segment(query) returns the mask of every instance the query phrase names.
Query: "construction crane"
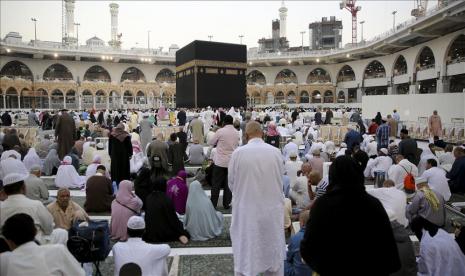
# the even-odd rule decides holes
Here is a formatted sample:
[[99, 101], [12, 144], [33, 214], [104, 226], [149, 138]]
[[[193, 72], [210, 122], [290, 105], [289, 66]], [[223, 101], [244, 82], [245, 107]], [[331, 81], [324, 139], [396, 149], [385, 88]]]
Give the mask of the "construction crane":
[[352, 16], [352, 44], [356, 45], [357, 43], [357, 13], [361, 10], [361, 6], [356, 6], [356, 0], [343, 0], [340, 4], [340, 9], [344, 9], [344, 8], [350, 12]]
[[418, 18], [424, 16], [426, 13], [428, 2], [427, 0], [414, 0], [415, 6], [415, 8], [411, 11], [411, 15]]

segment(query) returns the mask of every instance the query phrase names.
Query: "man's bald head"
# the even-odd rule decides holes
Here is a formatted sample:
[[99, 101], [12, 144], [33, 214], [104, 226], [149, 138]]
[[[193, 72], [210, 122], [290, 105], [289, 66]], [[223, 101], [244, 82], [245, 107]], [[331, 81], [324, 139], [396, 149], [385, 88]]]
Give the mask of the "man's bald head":
[[249, 140], [253, 138], [262, 138], [263, 136], [263, 132], [261, 126], [258, 122], [254, 121], [250, 121], [249, 124], [248, 122], [245, 129], [247, 140]]
[[317, 171], [311, 171], [308, 177], [309, 182], [313, 185], [317, 185], [321, 180], [322, 178], [319, 172]]
[[306, 162], [307, 163], [303, 163], [301, 167], [301, 170], [304, 175], [306, 175], [312, 171], [312, 167], [311, 167], [310, 163]]

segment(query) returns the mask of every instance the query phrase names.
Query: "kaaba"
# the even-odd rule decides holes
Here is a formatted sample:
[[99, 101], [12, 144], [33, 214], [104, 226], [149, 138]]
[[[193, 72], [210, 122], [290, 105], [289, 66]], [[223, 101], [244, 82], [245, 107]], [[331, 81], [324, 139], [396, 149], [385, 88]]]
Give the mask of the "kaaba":
[[209, 106], [214, 107], [246, 107], [246, 77], [247, 61], [246, 46], [244, 45], [195, 40], [176, 52], [176, 106], [190, 108], [205, 107]]

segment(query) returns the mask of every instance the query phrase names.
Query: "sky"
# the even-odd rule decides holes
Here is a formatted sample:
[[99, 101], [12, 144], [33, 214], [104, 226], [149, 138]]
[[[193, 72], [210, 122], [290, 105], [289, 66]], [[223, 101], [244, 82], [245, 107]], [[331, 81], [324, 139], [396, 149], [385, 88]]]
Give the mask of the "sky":
[[[75, 4], [75, 22], [80, 23], [79, 32], [80, 44], [84, 44], [85, 40], [95, 35], [107, 42], [110, 40], [110, 18], [109, 3], [114, 2], [119, 4], [119, 33], [122, 33], [123, 48], [142, 47], [147, 48], [148, 33], [150, 29], [150, 48], [163, 47], [166, 51], [171, 44], [176, 44], [182, 47], [195, 39], [208, 40], [209, 35], [213, 36], [212, 41], [239, 43], [239, 35], [243, 35], [242, 43], [250, 47], [258, 47], [258, 39], [271, 37], [271, 20], [279, 18], [280, 1], [112, 1], [83, 1], [77, 0]], [[0, 0], [0, 35], [2, 39], [9, 31], [18, 31], [23, 37], [23, 41], [34, 39], [34, 27], [31, 17], [37, 18], [37, 36], [38, 40], [61, 41], [61, 1], [38, 1]], [[335, 16], [343, 21], [343, 44], [351, 43], [351, 16], [348, 10], [340, 10], [338, 1], [285, 1], [285, 5], [288, 9], [287, 26], [287, 37], [291, 46], [301, 46], [301, 31], [307, 31], [304, 35], [304, 46], [309, 45], [308, 24], [319, 20], [323, 17]], [[393, 19], [392, 11], [396, 10], [396, 24], [411, 19], [410, 11], [414, 8], [414, 0], [392, 1], [357, 1], [357, 5], [362, 7], [358, 15], [358, 22], [365, 20], [363, 38], [368, 39], [392, 29]], [[429, 9], [437, 1], [431, 1]], [[360, 24], [358, 35], [360, 41]]]

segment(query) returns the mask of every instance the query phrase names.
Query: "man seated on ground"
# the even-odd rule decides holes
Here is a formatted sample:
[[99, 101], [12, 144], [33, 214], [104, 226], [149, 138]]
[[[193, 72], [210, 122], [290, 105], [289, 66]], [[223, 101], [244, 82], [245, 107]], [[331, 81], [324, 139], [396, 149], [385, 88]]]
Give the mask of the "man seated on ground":
[[41, 175], [41, 169], [39, 165], [34, 165], [30, 170], [30, 176], [25, 180], [26, 190], [26, 196], [31, 199], [41, 201], [45, 205], [46, 205], [53, 201], [49, 197], [48, 187], [40, 177]]
[[291, 182], [291, 188], [289, 192], [289, 197], [296, 205], [296, 209], [303, 209], [307, 207], [310, 203], [310, 199], [308, 194], [308, 190], [307, 186], [308, 180], [307, 176], [309, 175], [312, 169], [309, 163], [304, 163], [301, 168], [301, 174], [296, 180], [293, 186]]
[[304, 236], [305, 231], [305, 227], [309, 219], [310, 211], [306, 210], [306, 211], [301, 212], [299, 216], [300, 230], [292, 236], [291, 236], [288, 247], [286, 260], [284, 262], [284, 276], [299, 276], [312, 275], [312, 269], [306, 264], [302, 260], [300, 253], [300, 243]]
[[435, 146], [440, 148], [445, 149], [447, 145], [447, 143], [445, 142], [437, 136], [434, 136], [433, 138], [434, 144]]
[[100, 142], [96, 146], [96, 150], [93, 155], [93, 158], [97, 156], [101, 157], [100, 158], [101, 164], [105, 166], [105, 168], [108, 168], [108, 171], [111, 167], [111, 159], [107, 149], [105, 151], [104, 144]]
[[202, 165], [205, 160], [205, 154], [204, 156], [203, 146], [199, 144], [199, 142], [196, 138], [191, 146], [190, 144], [189, 151], [189, 164], [194, 165]]
[[455, 160], [450, 171], [445, 175], [449, 179], [449, 183], [451, 192], [465, 194], [465, 149], [462, 147], [455, 147], [454, 152]]
[[26, 187], [23, 181], [29, 176], [22, 162], [15, 159], [9, 158], [1, 162], [2, 168], [5, 172], [9, 172], [3, 178], [4, 191], [8, 197], [0, 206], [0, 228], [2, 227], [7, 219], [12, 216], [19, 213], [26, 213], [32, 217], [37, 228], [37, 234], [36, 238], [41, 244], [50, 243], [60, 243], [65, 244], [68, 237], [67, 231], [60, 229], [53, 229], [53, 218], [45, 206], [39, 200], [32, 200], [26, 197], [25, 194]]
[[412, 173], [413, 177], [417, 177], [418, 175], [418, 170], [416, 166], [412, 163], [409, 160], [405, 159], [403, 155], [400, 154], [395, 156], [395, 158], [396, 164], [391, 166], [388, 171], [388, 178], [394, 181], [396, 188], [400, 189], [401, 191], [404, 187], [404, 179], [407, 174], [408, 173]]
[[384, 208], [392, 211], [396, 221], [405, 227], [409, 226], [408, 225], [408, 221], [405, 214], [406, 210], [406, 206], [407, 200], [405, 193], [395, 187], [395, 183], [392, 180], [388, 179], [384, 181], [382, 188], [367, 190], [369, 194], [375, 197], [383, 204]]
[[295, 184], [297, 177], [297, 172], [301, 169], [303, 162], [299, 160], [297, 160], [297, 152], [291, 152], [289, 156], [289, 160], [285, 162], [285, 166], [284, 167], [286, 175], [289, 177], [290, 185], [291, 187]]
[[138, 216], [132, 216], [127, 223], [127, 232], [129, 237], [126, 242], [119, 242], [114, 245], [112, 249], [115, 264], [114, 275], [119, 275], [121, 268], [124, 264], [133, 263], [137, 264], [141, 268], [142, 274], [140, 275], [155, 275], [166, 276], [168, 275], [167, 258], [170, 252], [170, 247], [165, 244], [150, 244], [143, 241], [142, 237], [145, 231], [145, 223], [144, 219]]
[[444, 153], [443, 153], [438, 156], [439, 164], [442, 166], [447, 164], [451, 166], [454, 162], [455, 161], [455, 157], [453, 153], [453, 146], [449, 144], [445, 148]]
[[74, 148], [76, 149], [78, 157], [81, 158], [83, 153], [83, 146], [85, 142], [85, 137], [81, 135], [79, 138], [79, 140], [76, 140], [74, 144]]
[[[307, 187], [309, 197], [312, 202], [320, 197], [326, 193], [326, 190], [328, 185], [328, 181], [327, 180], [322, 178], [322, 174], [321, 174], [317, 171], [312, 170], [307, 176], [308, 180], [308, 189]], [[315, 186], [315, 192], [313, 192], [313, 190], [311, 186]], [[308, 206], [308, 210], [310, 206]]]
[[95, 142], [90, 142], [87, 148], [84, 146], [82, 157], [82, 163], [87, 166], [91, 164], [93, 159], [94, 153], [97, 151], [96, 148]]
[[39, 245], [34, 241], [37, 235], [37, 231], [34, 219], [26, 213], [18, 213], [8, 218], [5, 222], [2, 229], [2, 234], [5, 238], [12, 252], [6, 252], [0, 255], [0, 275], [54, 275], [73, 276], [86, 275], [81, 266], [64, 245], [59, 244], [51, 245]]
[[80, 176], [72, 164], [72, 158], [69, 156], [65, 156], [58, 169], [55, 179], [55, 185], [60, 188], [82, 188], [85, 184], [85, 176]]
[[290, 154], [294, 152], [297, 153], [298, 151], [298, 147], [296, 143], [294, 142], [292, 138], [287, 138], [287, 143], [282, 150], [282, 154], [283, 154], [284, 161], [288, 161], [290, 158]]
[[315, 149], [312, 153], [313, 157], [308, 160], [308, 161], [312, 168], [312, 171], [316, 171], [319, 172], [320, 175], [323, 175], [323, 165], [325, 161], [320, 156], [321, 149]]
[[45, 159], [49, 151], [49, 150], [50, 145], [52, 145], [52, 140], [51, 142], [49, 134], [45, 134], [44, 137], [39, 144], [36, 145], [36, 149], [37, 153], [41, 159]]
[[57, 192], [57, 198], [55, 202], [51, 203], [47, 206], [48, 211], [52, 214], [56, 229], [57, 228], [61, 228], [67, 230], [69, 230], [76, 221], [81, 221], [88, 220], [89, 218], [86, 212], [76, 203], [70, 199], [70, 191], [66, 188], [60, 188]]
[[97, 168], [96, 174], [88, 179], [86, 183], [86, 200], [84, 204], [84, 207], [87, 212], [111, 212], [111, 204], [114, 198], [113, 193], [113, 189], [111, 180], [105, 176], [106, 167], [100, 164]]
[[388, 172], [388, 171], [392, 164], [392, 158], [388, 156], [388, 150], [385, 148], [381, 148], [378, 153], [378, 157], [369, 160], [365, 169], [364, 174], [365, 177], [375, 177], [375, 172], [380, 171]]
[[442, 195], [445, 201], [449, 200], [451, 196], [451, 193], [446, 176], [446, 172], [442, 169], [437, 167], [437, 161], [434, 159], [428, 159], [426, 166], [426, 171], [420, 176], [426, 179], [428, 184], [432, 189], [436, 191]]
[[436, 191], [431, 189], [428, 184], [426, 179], [418, 176], [415, 180], [417, 191], [411, 202], [406, 209], [406, 216], [409, 221], [411, 225], [414, 224], [414, 220], [421, 217], [434, 224], [439, 227], [443, 227], [445, 223], [445, 217], [444, 198]]

